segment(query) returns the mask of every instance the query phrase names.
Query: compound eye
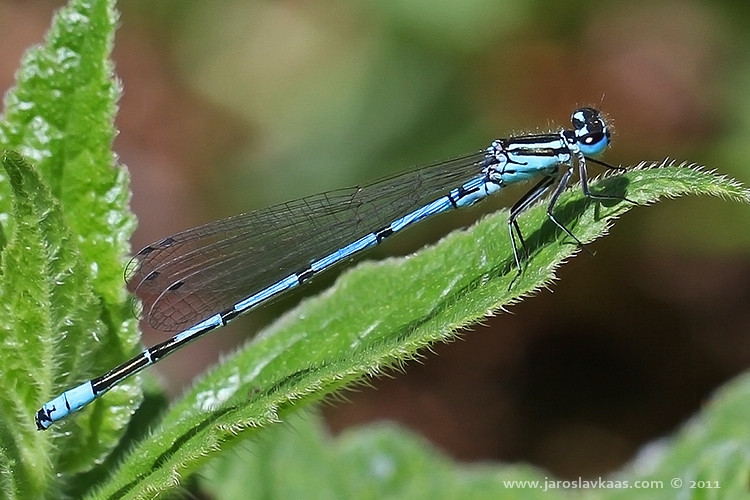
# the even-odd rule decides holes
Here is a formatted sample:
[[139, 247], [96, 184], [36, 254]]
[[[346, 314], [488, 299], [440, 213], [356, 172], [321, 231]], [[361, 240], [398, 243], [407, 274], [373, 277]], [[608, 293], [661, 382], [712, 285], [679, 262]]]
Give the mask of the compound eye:
[[597, 132], [589, 134], [581, 138], [581, 144], [588, 146], [593, 146], [607, 140], [604, 132]]
[[579, 146], [582, 152], [586, 155], [595, 155], [601, 153], [609, 144], [610, 137], [608, 133], [601, 131], [589, 133], [579, 137]]

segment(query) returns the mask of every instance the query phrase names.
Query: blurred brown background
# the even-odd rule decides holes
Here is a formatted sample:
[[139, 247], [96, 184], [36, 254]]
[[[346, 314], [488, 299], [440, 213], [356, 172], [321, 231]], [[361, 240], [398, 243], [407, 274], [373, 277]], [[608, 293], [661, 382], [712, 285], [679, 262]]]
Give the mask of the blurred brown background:
[[[136, 247], [202, 222], [328, 189], [352, 185], [413, 165], [483, 148], [496, 136], [568, 126], [570, 113], [579, 105], [595, 105], [607, 113], [615, 127], [615, 142], [604, 159], [626, 165], [667, 158], [698, 163], [750, 182], [750, 2], [730, 1], [573, 2], [492, 0], [266, 1], [125, 1], [113, 59], [124, 86], [115, 149], [132, 173], [133, 207], [141, 222], [132, 244]], [[401, 421], [459, 460], [530, 461], [564, 477], [597, 476], [624, 464], [644, 443], [670, 433], [696, 412], [714, 389], [750, 365], [750, 209], [712, 199], [682, 199], [631, 211], [605, 239], [591, 245], [596, 257], [580, 256], [559, 270], [560, 280], [549, 289], [463, 334], [460, 341], [440, 346], [403, 372], [343, 395], [349, 400], [324, 407], [331, 430], [385, 418]], [[167, 390], [175, 397], [195, 376], [300, 298], [301, 294], [253, 314], [158, 365]], [[0, 90], [8, 89], [25, 47], [41, 40], [58, 1], [0, 1]], [[445, 234], [445, 223], [430, 221], [372, 253], [367, 258], [409, 253]], [[164, 335], [147, 329], [144, 343], [154, 344]], [[521, 192], [515, 189], [497, 203], [508, 206]], [[331, 277], [315, 283], [308, 294], [330, 283]], [[459, 226], [473, 222], [458, 216]]]

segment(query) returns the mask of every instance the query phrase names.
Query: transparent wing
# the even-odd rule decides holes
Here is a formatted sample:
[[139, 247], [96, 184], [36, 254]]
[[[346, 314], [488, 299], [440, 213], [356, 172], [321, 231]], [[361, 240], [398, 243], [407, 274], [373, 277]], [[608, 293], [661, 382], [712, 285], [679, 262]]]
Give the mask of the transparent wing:
[[331, 191], [264, 208], [206, 224], [181, 232], [145, 247], [131, 261], [126, 272], [129, 290], [142, 301], [144, 315], [151, 326], [163, 331], [175, 331], [183, 329], [224, 310], [293, 273], [307, 269], [310, 263], [373, 231], [380, 229], [417, 208], [436, 199], [481, 173], [487, 161], [484, 150], [475, 153], [422, 167], [359, 187]]

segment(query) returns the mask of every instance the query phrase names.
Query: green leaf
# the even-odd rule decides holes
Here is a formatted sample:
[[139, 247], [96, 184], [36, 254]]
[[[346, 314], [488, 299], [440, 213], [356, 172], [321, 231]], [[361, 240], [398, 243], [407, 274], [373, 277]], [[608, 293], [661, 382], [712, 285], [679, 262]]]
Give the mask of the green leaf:
[[[84, 471], [103, 458], [120, 438], [131, 412], [129, 406], [138, 394], [127, 387], [115, 391], [108, 401], [67, 424], [68, 435], [62, 436], [55, 433], [38, 433], [32, 418], [41, 401], [49, 398], [58, 372], [66, 375], [62, 383], [77, 382], [101, 370], [101, 355], [96, 354], [109, 334], [101, 299], [95, 293], [76, 238], [69, 229], [60, 206], [36, 171], [15, 151], [5, 151], [3, 164], [14, 192], [14, 229], [2, 255], [0, 287], [0, 330], [3, 341], [2, 394], [2, 426], [14, 430], [3, 437], [3, 450], [13, 449], [17, 455], [3, 458], [24, 465], [12, 468], [18, 487], [41, 491], [53, 473], [62, 474]], [[78, 451], [62, 454], [66, 450], [52, 446], [52, 437]], [[122, 408], [103, 410], [117, 403]]]
[[[55, 357], [56, 344], [61, 340], [83, 336], [103, 336], [104, 326], [99, 319], [99, 303], [86, 279], [86, 274], [77, 245], [66, 225], [59, 205], [33, 169], [15, 152], [7, 151], [3, 158], [3, 164], [14, 192], [15, 206], [13, 211], [14, 227], [10, 240], [2, 253], [2, 281], [0, 285], [0, 299], [3, 346], [3, 387], [7, 389], [2, 391], [4, 420], [9, 427], [23, 429], [27, 440], [41, 446], [34, 452], [45, 451], [38, 457], [43, 457], [51, 451], [38, 439], [32, 417], [41, 393], [43, 398], [55, 364], [64, 364], [55, 368], [80, 373], [79, 365], [88, 361], [79, 351], [63, 359]], [[18, 451], [26, 451], [19, 444]], [[33, 469], [43, 471], [43, 467]]]
[[653, 481], [651, 489], [636, 489], [625, 491], [608, 491], [598, 498], [654, 498], [654, 490], [658, 489], [662, 492], [670, 492], [669, 496], [690, 499], [746, 498], [748, 490], [748, 471], [750, 467], [750, 435], [745, 424], [750, 413], [750, 374], [744, 374], [720, 389], [700, 414], [689, 422], [673, 437], [646, 447], [634, 461], [618, 475], [617, 479], [628, 480], [630, 485], [638, 481]]
[[[11, 470], [0, 485], [9, 496], [59, 498], [65, 489], [90, 487], [71, 481], [72, 474], [89, 470], [104, 459], [118, 443], [141, 396], [136, 379], [128, 382], [79, 415], [47, 433], [36, 432], [33, 413], [45, 402], [71, 386], [99, 374], [133, 354], [138, 348], [138, 331], [122, 281], [122, 271], [135, 221], [128, 209], [129, 196], [127, 171], [116, 164], [111, 148], [115, 132], [113, 121], [120, 91], [109, 60], [117, 17], [112, 0], [75, 0], [57, 13], [44, 43], [27, 51], [16, 77], [16, 85], [6, 94], [4, 114], [0, 122], [0, 150], [6, 150], [2, 161], [8, 175], [0, 174], [0, 216], [3, 223], [0, 288], [3, 312], [0, 324], [3, 365], [0, 369], [0, 440], [0, 469]], [[14, 150], [33, 160], [38, 170], [30, 167]]]
[[541, 488], [510, 488], [510, 481], [538, 481], [544, 485], [545, 474], [529, 466], [503, 466], [490, 464], [462, 466], [456, 464], [415, 435], [394, 424], [384, 423], [348, 430], [335, 439], [325, 434], [321, 419], [302, 411], [283, 425], [268, 430], [261, 439], [243, 442], [241, 447], [219, 457], [201, 471], [201, 483], [216, 500], [227, 500], [241, 498], [372, 499], [395, 498], [440, 500], [467, 499], [475, 500], [505, 498], [514, 492], [522, 492], [526, 499], [541, 498], [548, 500], [555, 497]]
[[[368, 374], [373, 376], [416, 356], [433, 342], [451, 340], [455, 332], [552, 282], [555, 268], [579, 250], [547, 217], [544, 206], [536, 206], [520, 219], [530, 256], [522, 276], [516, 276], [507, 228], [507, 210], [493, 214], [466, 231], [453, 232], [434, 247], [427, 248], [410, 257], [365, 263], [343, 274], [332, 289], [318, 297], [305, 301], [259, 335], [256, 341], [205, 377], [166, 415], [161, 426], [135, 448], [97, 498], [115, 494], [144, 499], [174, 487], [174, 479], [195, 471], [210, 456], [242, 436], [251, 436], [290, 413]], [[605, 177], [592, 185], [594, 191], [627, 198], [643, 206], [661, 198], [692, 194], [704, 194], [748, 202], [750, 195], [738, 183], [698, 169], [671, 165], [650, 165], [638, 167], [622, 175]], [[614, 220], [636, 205], [627, 201], [595, 201], [584, 196], [579, 189], [569, 189], [561, 198], [554, 214], [585, 243], [605, 234]]]
[[750, 467], [750, 438], [746, 429], [747, 416], [750, 412], [750, 374], [745, 374], [723, 387], [704, 408], [702, 412], [673, 436], [645, 447], [636, 459], [623, 470], [610, 476], [575, 485], [528, 466], [511, 466], [491, 463], [464, 465], [453, 462], [411, 433], [392, 424], [377, 424], [346, 431], [335, 439], [325, 434], [318, 418], [302, 413], [290, 417], [284, 425], [271, 428], [258, 439], [245, 441], [232, 452], [219, 456], [201, 471], [201, 483], [217, 500], [237, 498], [372, 498], [445, 499], [544, 498], [640, 499], [665, 498], [706, 499], [745, 498], [747, 494], [747, 472]]

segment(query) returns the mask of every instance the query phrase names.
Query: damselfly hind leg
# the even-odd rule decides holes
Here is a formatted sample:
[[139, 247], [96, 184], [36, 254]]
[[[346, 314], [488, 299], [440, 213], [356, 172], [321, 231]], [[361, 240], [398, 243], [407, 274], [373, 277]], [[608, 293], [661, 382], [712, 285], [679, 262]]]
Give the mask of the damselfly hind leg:
[[511, 208], [508, 220], [508, 227], [516, 268], [516, 275], [510, 283], [511, 288], [522, 272], [523, 268], [521, 253], [518, 246], [519, 241], [525, 259], [529, 257], [527, 246], [517, 221], [518, 217], [545, 194], [553, 184], [556, 176], [551, 175], [547, 175], [531, 189], [518, 200]]

